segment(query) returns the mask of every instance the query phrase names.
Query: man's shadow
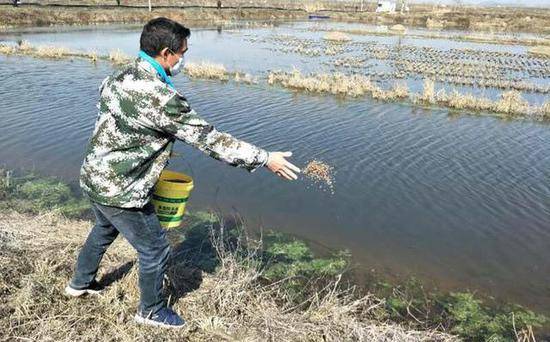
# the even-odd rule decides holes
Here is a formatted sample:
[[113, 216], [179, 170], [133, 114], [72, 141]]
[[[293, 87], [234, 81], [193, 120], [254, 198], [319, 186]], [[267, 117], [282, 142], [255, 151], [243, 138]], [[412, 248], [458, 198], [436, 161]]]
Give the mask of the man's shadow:
[[132, 260], [127, 262], [120, 266], [111, 270], [102, 276], [99, 282], [102, 286], [108, 286], [117, 281], [118, 280], [122, 279], [126, 274], [128, 274], [134, 265], [136, 261]]
[[220, 264], [220, 260], [217, 248], [213, 242], [212, 233], [218, 235], [222, 227], [228, 236], [224, 236], [223, 243], [225, 248], [231, 248], [231, 234], [235, 234], [242, 226], [238, 220], [232, 217], [219, 217], [208, 214], [202, 215], [200, 214], [196, 216], [188, 216], [181, 225], [177, 228], [168, 229], [168, 238], [172, 246], [172, 263], [167, 272], [168, 280], [168, 294], [174, 302], [194, 290], [198, 289], [202, 282], [202, 278], [203, 272], [210, 273], [214, 273]]
[[[179, 227], [167, 229], [167, 236], [172, 248], [171, 259], [165, 277], [165, 293], [172, 304], [189, 293], [197, 289], [201, 286], [203, 272], [213, 273], [220, 263], [217, 250], [212, 241], [211, 236], [212, 232], [219, 232], [222, 226], [225, 231], [233, 232], [239, 230], [240, 224], [238, 220], [231, 217], [222, 219], [208, 215], [191, 215], [186, 217]], [[104, 286], [108, 286], [128, 274], [137, 261], [133, 259], [106, 273], [98, 282]]]

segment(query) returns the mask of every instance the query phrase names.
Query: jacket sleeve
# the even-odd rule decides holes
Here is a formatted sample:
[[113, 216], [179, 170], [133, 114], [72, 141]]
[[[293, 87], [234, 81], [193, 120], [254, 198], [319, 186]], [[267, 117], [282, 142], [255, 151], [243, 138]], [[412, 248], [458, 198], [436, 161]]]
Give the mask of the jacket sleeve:
[[231, 136], [230, 134], [217, 131], [213, 126], [199, 116], [189, 105], [186, 99], [181, 95], [177, 93], [161, 108], [159, 115], [153, 118], [156, 127], [166, 133], [195, 147], [208, 154], [215, 159], [223, 161], [233, 166], [244, 168], [251, 172], [267, 163], [268, 156], [268, 152], [260, 148]]

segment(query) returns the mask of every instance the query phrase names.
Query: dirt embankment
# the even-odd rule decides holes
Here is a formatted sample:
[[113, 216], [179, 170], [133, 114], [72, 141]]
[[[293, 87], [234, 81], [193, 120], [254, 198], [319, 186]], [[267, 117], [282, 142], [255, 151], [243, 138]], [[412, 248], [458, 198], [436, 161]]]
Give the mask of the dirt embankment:
[[180, 22], [210, 22], [214, 21], [247, 19], [256, 20], [278, 20], [303, 18], [305, 12], [297, 10], [286, 10], [251, 8], [227, 8], [220, 12], [212, 8], [202, 8], [198, 7], [173, 9], [169, 8], [157, 8], [150, 12], [145, 8], [120, 8], [116, 7], [106, 8], [100, 7], [96, 8], [33, 6], [15, 8], [10, 6], [0, 6], [0, 28], [28, 26], [75, 25], [118, 23], [143, 23], [155, 17], [164, 16]]
[[71, 275], [76, 255], [92, 223], [88, 221], [67, 219], [53, 212], [46, 212], [39, 215], [2, 211], [0, 217], [0, 330], [5, 340], [49, 340], [62, 341], [91, 340], [148, 341], [155, 340], [170, 341], [193, 340], [301, 341], [342, 340], [387, 341], [454, 341], [458, 338], [438, 332], [409, 330], [394, 324], [388, 324], [369, 319], [369, 313], [384, 303], [371, 296], [358, 298], [340, 290], [337, 282], [320, 291], [305, 309], [286, 300], [282, 293], [281, 283], [263, 284], [252, 259], [242, 259], [236, 254], [228, 253], [214, 243], [221, 264], [214, 273], [205, 273], [190, 264], [187, 253], [198, 253], [195, 248], [205, 248], [182, 242], [181, 231], [172, 230], [170, 235], [175, 257], [168, 273], [167, 292], [170, 304], [187, 319], [187, 329], [168, 331], [134, 325], [132, 320], [139, 300], [136, 256], [130, 246], [120, 237], [103, 258], [100, 281], [109, 286], [102, 296], [78, 299], [66, 298], [62, 292]]
[[292, 1], [265, 1], [252, 4], [241, 0], [225, 1], [221, 10], [216, 9], [216, 1], [201, 1], [186, 4], [182, 7], [181, 3], [169, 0], [154, 2], [153, 12], [149, 12], [143, 2], [130, 0], [121, 2], [121, 6], [117, 6], [115, 1], [110, 2], [102, 1], [42, 1], [38, 3], [27, 3], [15, 9], [6, 2], [0, 4], [0, 27], [39, 26], [70, 24], [141, 23], [157, 16], [164, 16], [181, 21], [206, 21], [248, 19], [266, 20], [307, 19], [309, 14], [318, 14], [327, 15], [336, 20], [361, 22], [381, 25], [400, 24], [415, 27], [425, 27], [431, 29], [443, 29], [447, 28], [477, 31], [529, 32], [544, 34], [550, 34], [550, 8], [519, 8], [462, 6], [458, 7], [446, 6], [412, 5], [409, 12], [386, 14], [375, 13], [374, 4], [368, 3], [361, 9], [355, 2], [334, 2], [306, 1], [297, 3]]
[[422, 5], [413, 5], [410, 12], [379, 15], [371, 11], [367, 13], [336, 12], [331, 13], [331, 17], [343, 20], [351, 20], [376, 24], [401, 24], [412, 27], [423, 27], [434, 30], [445, 29], [456, 29], [476, 31], [507, 32], [526, 32], [544, 34], [550, 34], [550, 8], [527, 8], [463, 6], [459, 7]]

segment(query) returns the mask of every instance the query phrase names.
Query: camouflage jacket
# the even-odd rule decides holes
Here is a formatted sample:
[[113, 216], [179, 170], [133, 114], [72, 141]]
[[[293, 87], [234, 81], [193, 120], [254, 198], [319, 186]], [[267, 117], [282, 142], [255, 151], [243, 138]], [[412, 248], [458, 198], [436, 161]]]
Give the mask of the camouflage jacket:
[[149, 200], [161, 172], [166, 165], [170, 156], [176, 138], [192, 145], [216, 159], [224, 161], [233, 166], [245, 168], [252, 171], [266, 164], [268, 155], [266, 151], [248, 143], [239, 140], [226, 133], [219, 132], [192, 109], [185, 98], [162, 81], [153, 66], [143, 59], [137, 58], [134, 62], [124, 67], [105, 79], [100, 88], [99, 112], [80, 172], [80, 185], [84, 193], [92, 200], [101, 204], [126, 208], [143, 207]]

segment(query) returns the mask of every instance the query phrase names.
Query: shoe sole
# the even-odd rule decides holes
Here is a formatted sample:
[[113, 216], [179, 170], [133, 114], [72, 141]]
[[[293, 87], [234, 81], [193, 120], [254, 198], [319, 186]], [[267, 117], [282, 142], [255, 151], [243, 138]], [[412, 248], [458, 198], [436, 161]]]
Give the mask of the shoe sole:
[[148, 325], [158, 327], [173, 329], [180, 329], [184, 327], [185, 323], [179, 326], [171, 325], [155, 321], [141, 316], [137, 314], [136, 314], [134, 318], [134, 321], [138, 324]]
[[72, 297], [78, 297], [82, 296], [86, 294], [97, 295], [101, 294], [102, 291], [87, 289], [83, 289], [81, 290], [75, 289], [69, 286], [66, 286], [65, 290], [65, 294]]

